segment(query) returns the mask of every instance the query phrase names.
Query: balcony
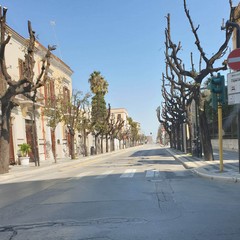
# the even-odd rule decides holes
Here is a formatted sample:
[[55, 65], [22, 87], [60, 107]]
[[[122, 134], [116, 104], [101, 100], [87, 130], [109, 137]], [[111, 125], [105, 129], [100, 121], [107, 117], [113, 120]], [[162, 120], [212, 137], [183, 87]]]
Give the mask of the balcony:
[[[23, 95], [21, 94], [20, 94], [15, 97], [15, 100], [16, 98], [18, 104], [23, 107], [31, 107], [33, 105], [33, 101], [32, 101]], [[35, 105], [37, 107], [43, 107], [44, 105], [44, 95], [42, 93], [38, 92], [37, 93]]]

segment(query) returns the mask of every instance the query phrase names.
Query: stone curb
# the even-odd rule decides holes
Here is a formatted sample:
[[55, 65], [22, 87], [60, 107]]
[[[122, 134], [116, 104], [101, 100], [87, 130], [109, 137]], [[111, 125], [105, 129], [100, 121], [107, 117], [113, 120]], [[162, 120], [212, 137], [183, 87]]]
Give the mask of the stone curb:
[[[240, 176], [232, 176], [220, 175], [216, 175], [216, 173], [213, 173], [204, 169], [203, 168], [203, 167], [196, 166], [196, 167], [189, 166], [185, 161], [181, 159], [182, 158], [189, 159], [191, 159], [191, 162], [194, 162], [194, 157], [186, 156], [181, 156], [181, 158], [178, 157], [176, 153], [170, 149], [166, 149], [176, 160], [180, 161], [185, 168], [190, 170], [197, 175], [204, 178], [212, 180], [222, 181], [235, 183], [239, 183], [240, 181]], [[185, 154], [180, 154], [183, 155]], [[221, 174], [223, 173], [218, 173]]]
[[205, 170], [192, 169], [192, 173], [193, 172], [197, 175], [199, 176], [207, 179], [221, 181], [237, 183], [240, 182], [240, 178], [238, 177], [229, 176], [223, 175], [217, 175], [213, 173], [208, 173], [203, 171]]

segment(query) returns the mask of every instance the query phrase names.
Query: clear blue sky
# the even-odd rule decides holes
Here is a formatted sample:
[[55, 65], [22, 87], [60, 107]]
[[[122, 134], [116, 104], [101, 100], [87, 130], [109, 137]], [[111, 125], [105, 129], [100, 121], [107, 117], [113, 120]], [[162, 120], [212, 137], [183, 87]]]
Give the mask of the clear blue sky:
[[[148, 135], [152, 132], [155, 139], [159, 124], [156, 117], [156, 109], [162, 101], [161, 90], [161, 75], [165, 71], [164, 56], [164, 31], [166, 24], [165, 16], [170, 12], [172, 24], [172, 37], [176, 42], [181, 41], [183, 46], [182, 57], [185, 61], [186, 67], [189, 67], [189, 57], [192, 50], [195, 54], [195, 59], [199, 59], [192, 34], [183, 9], [183, 0], [168, 0], [40, 0], [0, 0], [1, 5], [8, 7], [7, 23], [20, 34], [27, 38], [27, 20], [31, 21], [40, 41], [43, 45], [54, 44], [58, 45], [58, 50], [54, 53], [75, 71], [72, 77], [73, 83], [73, 88], [85, 92], [89, 91], [88, 77], [95, 70], [100, 71], [109, 84], [109, 92], [106, 96], [106, 102], [111, 104], [112, 108], [126, 108], [130, 116], [136, 121], [140, 122], [143, 132]], [[210, 55], [216, 51], [224, 38], [224, 32], [220, 30], [222, 18], [228, 19], [229, 13], [229, 0], [188, 0], [188, 6], [195, 24], [200, 24], [199, 34], [204, 50]], [[51, 20], [55, 22], [54, 26], [50, 24]], [[239, 2], [233, 0], [234, 6]]]

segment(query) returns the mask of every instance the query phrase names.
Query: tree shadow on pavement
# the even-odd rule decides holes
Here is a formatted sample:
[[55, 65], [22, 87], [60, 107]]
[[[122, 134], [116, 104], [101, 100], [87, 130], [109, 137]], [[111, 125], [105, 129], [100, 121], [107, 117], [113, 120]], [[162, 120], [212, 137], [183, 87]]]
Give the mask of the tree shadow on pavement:
[[165, 151], [167, 150], [161, 149], [152, 149], [150, 150], [142, 150], [134, 152], [130, 157], [134, 157], [149, 156], [169, 156], [169, 154]]

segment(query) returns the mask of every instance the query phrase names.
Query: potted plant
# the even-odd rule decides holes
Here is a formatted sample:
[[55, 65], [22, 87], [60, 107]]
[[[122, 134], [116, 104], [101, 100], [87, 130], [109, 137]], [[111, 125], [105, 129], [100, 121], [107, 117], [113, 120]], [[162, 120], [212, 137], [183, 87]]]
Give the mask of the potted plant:
[[22, 165], [29, 165], [29, 159], [30, 159], [28, 155], [29, 153], [30, 151], [31, 153], [31, 147], [30, 145], [26, 143], [23, 143], [19, 145], [20, 149], [19, 149], [21, 154], [20, 159], [21, 166]]

